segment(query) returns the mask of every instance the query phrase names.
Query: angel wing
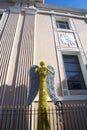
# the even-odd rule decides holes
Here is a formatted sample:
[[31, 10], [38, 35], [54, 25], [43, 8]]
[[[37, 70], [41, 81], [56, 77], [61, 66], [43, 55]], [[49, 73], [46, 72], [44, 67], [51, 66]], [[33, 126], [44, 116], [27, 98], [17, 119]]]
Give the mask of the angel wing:
[[39, 80], [39, 74], [36, 72], [35, 71], [36, 68], [38, 68], [38, 66], [34, 65], [30, 68], [29, 74], [30, 78], [30, 86], [28, 87], [30, 87], [29, 91], [29, 95], [25, 104], [27, 106], [29, 106], [32, 102], [36, 96], [38, 92], [39, 88], [40, 81]]
[[47, 82], [46, 80], [47, 84], [47, 90], [50, 97], [55, 104], [57, 104], [58, 101], [59, 103], [59, 99], [55, 90], [54, 79], [55, 75], [55, 71], [53, 67], [49, 65], [46, 67], [50, 70], [51, 70], [52, 73], [48, 72], [47, 75]]

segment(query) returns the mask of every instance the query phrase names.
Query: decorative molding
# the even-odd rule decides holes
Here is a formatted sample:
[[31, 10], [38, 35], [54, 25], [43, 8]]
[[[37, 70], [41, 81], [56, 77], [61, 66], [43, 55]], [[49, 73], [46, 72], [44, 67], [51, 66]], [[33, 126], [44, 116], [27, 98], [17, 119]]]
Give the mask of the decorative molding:
[[63, 16], [73, 18], [86, 19], [87, 19], [87, 16], [86, 18], [83, 14], [83, 16], [76, 15], [69, 13], [61, 13], [53, 11], [47, 11], [43, 10], [45, 11], [41, 10], [38, 10], [38, 13], [42, 14], [46, 14], [49, 15], [47, 14], [52, 15], [57, 15], [55, 16], [59, 15], [57, 16]]
[[[37, 9], [32, 7], [28, 8], [26, 8], [26, 13], [28, 14], [32, 14], [33, 15], [37, 14]], [[24, 9], [25, 9], [25, 8], [24, 7]]]
[[14, 7], [9, 7], [11, 13], [20, 13], [21, 12], [21, 8], [19, 7], [20, 8]]
[[0, 14], [3, 14], [1, 13], [6, 12], [6, 9], [0, 9]]
[[[44, 3], [44, 0], [26, 0], [23, 2], [29, 2], [27, 1], [32, 2], [36, 3], [34, 2], [43, 3]], [[15, 2], [19, 0], [17, 0], [7, 0], [10, 2]]]
[[87, 19], [87, 14], [85, 16]]
[[60, 34], [60, 39], [62, 42], [63, 43], [69, 46], [75, 45], [75, 41], [76, 43], [74, 36], [72, 34], [68, 33], [64, 33]]
[[5, 10], [4, 11], [0, 21], [0, 36], [1, 34], [7, 20], [9, 13], [9, 11]]
[[10, 7], [10, 12], [15, 13], [19, 13], [23, 11], [25, 11], [25, 13], [35, 15], [37, 13], [37, 9], [33, 7], [22, 7], [24, 8], [18, 7]]
[[67, 96], [59, 97], [60, 102], [61, 101], [74, 100], [87, 100], [87, 95], [75, 95], [71, 96]]

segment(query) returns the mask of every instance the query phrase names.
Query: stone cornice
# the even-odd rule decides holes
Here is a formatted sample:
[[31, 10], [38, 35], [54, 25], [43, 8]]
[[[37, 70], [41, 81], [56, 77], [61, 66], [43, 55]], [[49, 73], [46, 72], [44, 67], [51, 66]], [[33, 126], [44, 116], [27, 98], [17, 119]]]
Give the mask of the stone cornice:
[[87, 14], [87, 9], [82, 9], [74, 8], [63, 6], [58, 6], [54, 5], [46, 4], [35, 3], [35, 7], [36, 7], [41, 10], [47, 11], [51, 11], [52, 10], [56, 12], [60, 12], [63, 13], [61, 12], [65, 13], [63, 12], [67, 13], [68, 12], [74, 14], [80, 15]]
[[13, 3], [18, 2], [30, 2], [28, 3], [33, 2], [35, 3], [36, 2], [40, 3], [44, 3], [44, 0], [6, 0], [9, 2], [15, 2]]
[[80, 15], [68, 13], [62, 13], [53, 11], [49, 11], [41, 10], [38, 9], [37, 13], [40, 14], [53, 15], [58, 16], [56, 15], [61, 16], [62, 16], [74, 18], [85, 19], [87, 19], [87, 15], [81, 15], [83, 16]]
[[24, 7], [10, 7], [9, 10], [10, 8], [10, 12], [15, 13], [26, 12], [24, 13], [35, 15], [37, 13], [37, 9], [33, 7], [28, 7], [30, 8]]

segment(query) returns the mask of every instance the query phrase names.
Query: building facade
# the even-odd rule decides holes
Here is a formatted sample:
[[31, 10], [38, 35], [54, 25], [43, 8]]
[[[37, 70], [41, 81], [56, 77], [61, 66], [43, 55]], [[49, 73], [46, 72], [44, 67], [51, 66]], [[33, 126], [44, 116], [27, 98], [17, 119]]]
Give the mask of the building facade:
[[[79, 115], [74, 117], [72, 113], [68, 118], [66, 113], [63, 117], [63, 115], [57, 113], [58, 123], [55, 114], [51, 115], [52, 130], [67, 130], [77, 129], [80, 130], [87, 129], [86, 121], [87, 117], [85, 114], [87, 106], [87, 10], [85, 10], [70, 8], [43, 4], [43, 1], [29, 1], [15, 2], [14, 0], [8, 1], [4, 0], [0, 0], [0, 53], [1, 51], [0, 65], [0, 110], [1, 115], [0, 120], [0, 129], [3, 130], [31, 130], [29, 129], [35, 130], [37, 126], [34, 125], [37, 119], [36, 113], [32, 114], [38, 105], [38, 94], [31, 106], [26, 108], [25, 106], [25, 102], [27, 98], [29, 91], [29, 78], [28, 74], [30, 67], [34, 64], [38, 65], [41, 60], [45, 61], [47, 65], [51, 65], [54, 66], [56, 74], [55, 79], [55, 88], [60, 101], [62, 101], [64, 109], [69, 108], [73, 112], [76, 107], [76, 112], [79, 110], [84, 113], [76, 113]], [[49, 106], [52, 111], [56, 108], [48, 96]], [[73, 121], [69, 122], [72, 116], [72, 120], [76, 120], [75, 122]], [[55, 123], [53, 124], [52, 118]], [[30, 110], [34, 110], [31, 112], [30, 114]], [[59, 121], [61, 117], [61, 122]], [[71, 125], [73, 126], [71, 129]]]

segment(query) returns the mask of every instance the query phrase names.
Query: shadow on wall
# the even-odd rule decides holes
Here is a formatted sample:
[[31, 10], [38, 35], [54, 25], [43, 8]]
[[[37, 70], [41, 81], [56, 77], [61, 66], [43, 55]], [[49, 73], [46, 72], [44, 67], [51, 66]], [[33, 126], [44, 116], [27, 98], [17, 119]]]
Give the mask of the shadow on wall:
[[87, 71], [87, 64], [85, 66]]
[[[4, 85], [0, 87], [0, 105], [5, 106], [10, 106], [8, 107], [12, 106], [16, 107], [14, 106], [19, 107], [17, 106], [21, 107], [25, 105], [25, 102], [27, 98], [27, 92], [28, 90], [27, 89], [28, 87], [24, 85], [16, 86], [15, 87], [15, 82], [13, 86]], [[65, 90], [67, 86], [66, 85], [66, 80], [65, 80], [61, 83], [57, 83], [56, 86], [56, 91], [58, 95], [58, 96], [62, 96], [62, 85]], [[67, 91], [65, 94], [67, 95]], [[87, 64], [86, 67], [87, 69]]]
[[17, 56], [15, 60], [16, 60], [15, 63], [14, 74], [12, 84], [11, 86], [5, 85], [1, 86], [0, 89], [0, 97], [1, 95], [0, 100], [0, 104], [3, 106], [10, 106], [8, 107], [13, 106], [23, 106], [26, 99], [27, 91], [27, 86], [21, 84], [18, 86], [15, 85], [16, 83], [15, 84], [17, 76], [18, 66], [20, 63], [19, 62], [21, 61], [19, 61], [21, 53], [20, 55], [21, 47], [22, 42], [21, 44], [21, 42], [22, 38], [20, 37], [22, 37], [24, 25], [25, 17], [24, 17], [23, 21], [22, 25], [23, 24], [22, 26], [20, 35], [19, 39], [18, 43], [19, 41], [17, 48]]
[[[27, 96], [27, 87], [24, 85], [16, 86], [16, 88], [13, 86], [6, 86], [8, 85], [0, 87], [0, 94], [2, 90], [2, 94], [0, 96], [1, 96], [0, 103], [1, 103], [3, 104], [0, 104], [2, 107], [0, 109], [0, 130], [28, 130], [29, 124], [28, 125], [30, 117], [29, 116], [29, 109], [32, 107], [24, 107]], [[4, 87], [5, 89], [5, 94], [4, 91]], [[3, 102], [2, 101], [3, 99]]]
[[17, 87], [11, 86], [6, 85], [1, 87], [0, 88], [0, 97], [1, 95], [0, 100], [0, 104], [1, 106], [12, 107], [12, 106], [15, 107], [19, 107], [17, 106], [21, 107], [25, 105], [25, 102], [27, 98], [27, 87], [25, 85], [15, 86]]

